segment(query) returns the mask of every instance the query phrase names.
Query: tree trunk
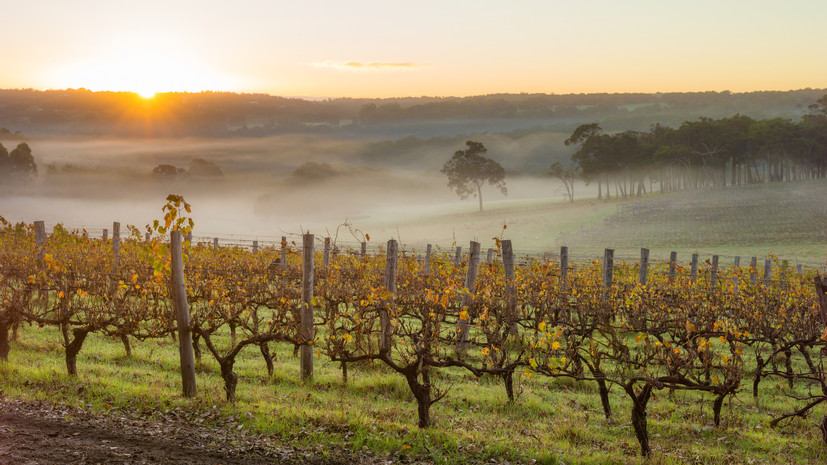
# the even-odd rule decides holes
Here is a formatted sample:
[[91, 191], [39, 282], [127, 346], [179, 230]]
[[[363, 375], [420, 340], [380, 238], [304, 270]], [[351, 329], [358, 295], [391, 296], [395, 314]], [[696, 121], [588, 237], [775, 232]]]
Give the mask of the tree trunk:
[[758, 397], [758, 390], [759, 384], [761, 380], [762, 371], [765, 364], [763, 358], [760, 354], [756, 354], [756, 366], [753, 384], [753, 397], [757, 399]]
[[477, 185], [478, 191], [479, 207], [479, 211], [482, 212], [483, 210], [483, 204], [481, 190], [481, 185]]
[[502, 376], [505, 386], [508, 402], [514, 404], [513, 374], [513, 370], [508, 370], [510, 371], [505, 372]]
[[9, 331], [11, 327], [11, 323], [2, 323], [0, 326], [0, 360], [7, 362], [10, 349], [9, 335]]
[[788, 380], [789, 388], [793, 390], [794, 384], [794, 374], [792, 364], [792, 352], [789, 348], [784, 351], [785, 357], [785, 363], [786, 373]]
[[227, 357], [219, 361], [221, 370], [221, 374], [225, 384], [225, 389], [227, 401], [233, 404], [236, 404], [236, 389], [238, 377], [233, 371], [234, 363], [234, 358]]
[[132, 354], [131, 345], [127, 335], [125, 334], [120, 334], [120, 339], [124, 347], [125, 353], [127, 358], [131, 358]]
[[73, 337], [72, 341], [67, 344], [66, 343], [65, 352], [67, 371], [70, 376], [77, 376], [76, 360], [78, 355], [87, 336], [90, 331], [84, 328], [77, 328], [72, 331]]
[[264, 343], [259, 344], [260, 350], [266, 364], [269, 378], [273, 378], [274, 370], [273, 358], [270, 351], [269, 346], [267, 342], [262, 342]]
[[725, 398], [728, 393], [724, 393], [718, 395], [715, 400], [713, 406], [714, 426], [719, 428], [720, 424], [720, 412]]
[[406, 375], [406, 379], [411, 390], [418, 404], [418, 424], [420, 428], [426, 428], [430, 426], [430, 417], [429, 413], [432, 402], [431, 395], [431, 389], [428, 378], [427, 373], [422, 373], [423, 379], [422, 384], [418, 381], [416, 373]]
[[[628, 393], [633, 397], [633, 406], [631, 414], [631, 418], [636, 437], [640, 444], [642, 456], [647, 458], [651, 455], [651, 450], [649, 445], [647, 419], [647, 405], [651, 395], [652, 389], [652, 385], [646, 384], [636, 396], [633, 392]], [[633, 386], [628, 389], [633, 390]]]
[[200, 365], [202, 360], [202, 353], [200, 345], [200, 335], [193, 332], [192, 335], [192, 342], [194, 358], [196, 362]]

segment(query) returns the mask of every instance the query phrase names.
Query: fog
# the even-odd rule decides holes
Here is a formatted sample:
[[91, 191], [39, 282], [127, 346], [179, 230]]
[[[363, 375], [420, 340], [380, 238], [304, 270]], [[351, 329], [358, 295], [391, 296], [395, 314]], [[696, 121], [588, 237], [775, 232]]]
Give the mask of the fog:
[[[52, 138], [30, 142], [38, 168], [38, 176], [26, 184], [0, 186], [0, 215], [13, 222], [44, 220], [49, 227], [57, 223], [98, 234], [115, 221], [142, 227], [162, 217], [161, 209], [169, 193], [181, 194], [192, 206], [196, 237], [225, 237], [229, 242], [258, 239], [265, 241], [308, 231], [331, 236], [343, 222], [384, 242], [391, 234], [416, 243], [452, 241], [480, 235], [490, 238], [490, 231], [457, 231], [453, 222], [428, 221], [432, 228], [422, 228], [423, 218], [476, 214], [479, 202], [474, 197], [462, 201], [447, 186], [447, 178], [439, 170], [455, 151], [465, 147], [452, 139], [438, 140], [408, 151], [398, 143], [382, 157], [382, 141], [306, 135], [287, 135], [262, 138], [212, 139], [116, 139]], [[532, 200], [564, 203], [562, 186], [543, 172], [554, 158], [536, 155], [555, 152], [548, 141], [561, 136], [542, 133], [517, 139], [498, 135], [482, 135], [489, 156], [507, 168], [507, 197], [491, 186], [482, 187], [485, 210], [512, 209]], [[186, 170], [196, 157], [215, 164], [223, 171], [223, 176], [197, 176], [186, 173], [172, 176], [152, 175], [153, 168], [164, 163]], [[354, 241], [360, 238], [349, 232], [339, 239]], [[586, 193], [584, 186], [578, 186], [578, 194]], [[502, 223], [508, 220], [504, 218], [492, 222]]]

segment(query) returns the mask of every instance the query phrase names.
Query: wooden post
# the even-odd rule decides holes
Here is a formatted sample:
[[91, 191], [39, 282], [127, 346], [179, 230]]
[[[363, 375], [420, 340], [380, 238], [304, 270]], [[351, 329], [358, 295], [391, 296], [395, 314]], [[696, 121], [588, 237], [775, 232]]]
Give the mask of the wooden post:
[[[398, 242], [394, 239], [390, 239], [387, 244], [386, 266], [384, 278], [384, 284], [386, 288], [392, 295], [396, 293], [396, 275], [398, 264]], [[380, 323], [381, 333], [380, 350], [385, 351], [390, 350], [391, 346], [392, 329], [390, 319], [390, 310], [393, 304], [393, 296], [385, 304], [380, 312]]]
[[[42, 269], [45, 258], [46, 250], [45, 244], [47, 240], [47, 238], [44, 221], [35, 221], [35, 240], [38, 257], [38, 268]], [[39, 292], [38, 297], [46, 306], [47, 296], [47, 292], [45, 287], [42, 287]]]
[[44, 221], [35, 221], [35, 237], [36, 247], [38, 250], [38, 260], [42, 262], [45, 257], [45, 250], [44, 246], [47, 238]]
[[424, 270], [426, 275], [430, 274], [430, 262], [432, 250], [432, 246], [431, 244], [427, 244], [426, 248], [426, 252], [425, 265]]
[[257, 240], [254, 240], [252, 246], [252, 252], [255, 253], [253, 254], [258, 253], [259, 245]]
[[462, 312], [458, 322], [458, 339], [461, 344], [463, 350], [469, 338], [470, 322], [470, 317], [468, 310], [473, 300], [473, 296], [475, 293], [475, 284], [478, 272], [478, 266], [480, 262], [481, 250], [480, 242], [470, 241], [469, 257], [465, 282], [465, 287], [470, 292], [463, 296], [461, 311], [465, 312], [465, 318], [462, 318]]
[[734, 289], [737, 291], [739, 288], [739, 277], [741, 269], [740, 268], [740, 256], [736, 256], [735, 258], [734, 256], [734, 262], [733, 264], [734, 268], [734, 272], [733, 279]]
[[286, 236], [282, 236], [281, 239], [281, 265], [282, 269], [286, 269], [287, 267], [287, 240]]
[[668, 283], [674, 283], [676, 278], [677, 258], [677, 252], [673, 250], [670, 254], [669, 266]]
[[103, 229], [102, 238], [103, 241], [107, 241], [108, 239], [108, 229]]
[[757, 282], [757, 257], [753, 256], [750, 263], [751, 285], [755, 286]]
[[189, 311], [187, 298], [183, 265], [182, 238], [180, 230], [172, 230], [171, 235], [171, 249], [172, 295], [176, 316], [178, 332], [179, 349], [183, 391], [184, 397], [195, 397], [196, 389], [193, 344], [190, 329]]
[[568, 264], [569, 259], [567, 246], [561, 246], [560, 251], [560, 288], [561, 292], [565, 292], [567, 288]]
[[515, 259], [511, 240], [501, 240], [502, 252], [502, 256], [506, 281], [506, 314], [511, 321], [509, 328], [509, 334], [515, 336], [517, 335], [516, 301], [515, 274]]
[[325, 269], [329, 268], [330, 264], [331, 241], [329, 237], [325, 237], [324, 248], [324, 265]]
[[712, 287], [716, 286], [717, 282], [718, 267], [719, 261], [719, 255], [713, 255], [712, 257], [710, 275], [710, 286]]
[[796, 267], [796, 272], [799, 276], [800, 275], [803, 273], [803, 267], [801, 264], [797, 264]]
[[771, 283], [771, 275], [772, 261], [768, 259], [766, 261], [765, 259], [764, 270], [764, 285], [765, 287], [769, 287]]
[[492, 261], [494, 249], [492, 248], [488, 248], [487, 251], [487, 256], [486, 261], [487, 263]]
[[120, 222], [113, 222], [113, 241], [112, 245], [113, 251], [113, 264], [112, 271], [113, 275], [117, 272], [119, 261], [120, 239]]
[[782, 289], [786, 290], [787, 288], [787, 273], [786, 271], [789, 264], [788, 260], [783, 260], [780, 275], [781, 285]]
[[214, 237], [213, 240], [213, 245], [214, 251], [218, 251], [219, 245], [219, 239], [216, 237]]
[[150, 242], [151, 238], [151, 233], [147, 232], [145, 234], [145, 240], [146, 242]]
[[462, 257], [462, 247], [457, 245], [456, 250], [454, 265], [458, 268], [460, 265]]
[[361, 249], [360, 254], [361, 258], [365, 258], [366, 257], [367, 249], [367, 243], [364, 241], [362, 241], [361, 244]]
[[691, 257], [690, 281], [693, 285], [696, 282], [698, 269], [698, 255], [697, 253], [693, 253]]
[[603, 288], [602, 299], [606, 300], [605, 299], [610, 288], [612, 284], [613, 278], [613, 256], [614, 250], [607, 248], [604, 250], [603, 273]]
[[314, 287], [314, 238], [313, 234], [307, 233], [303, 235], [303, 264], [302, 287], [302, 304], [300, 318], [300, 327], [301, 353], [300, 357], [301, 373], [301, 379], [304, 381], [311, 381], [313, 377], [313, 359], [314, 319], [312, 302]]
[[645, 286], [647, 282], [647, 278], [649, 262], [649, 249], [645, 248], [641, 248], [640, 268], [639, 275], [639, 284]]

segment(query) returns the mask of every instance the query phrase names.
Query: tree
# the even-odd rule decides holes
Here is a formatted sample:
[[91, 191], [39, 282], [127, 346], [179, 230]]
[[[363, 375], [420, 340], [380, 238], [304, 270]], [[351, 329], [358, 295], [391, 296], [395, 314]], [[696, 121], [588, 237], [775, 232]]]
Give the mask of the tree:
[[503, 194], [507, 195], [507, 189], [505, 183], [505, 170], [500, 164], [480, 154], [488, 152], [481, 142], [466, 141], [467, 149], [456, 151], [452, 158], [443, 166], [442, 172], [448, 176], [448, 187], [454, 190], [461, 199], [465, 199], [470, 195], [478, 196], [479, 200], [479, 209], [483, 212], [483, 205], [481, 187], [487, 183], [498, 188]]
[[189, 165], [189, 174], [197, 176], [223, 176], [223, 172], [219, 165], [209, 161], [199, 158], [194, 158]]
[[178, 168], [172, 165], [166, 164], [159, 164], [153, 169], [152, 174], [156, 176], [163, 177], [170, 177], [185, 173], [185, 170], [182, 168]]
[[6, 148], [0, 143], [0, 179], [1, 179], [9, 174], [11, 170], [11, 164], [8, 152]]
[[31, 149], [26, 142], [24, 142], [17, 145], [18, 146], [9, 153], [9, 159], [11, 170], [14, 173], [19, 176], [35, 176], [37, 173], [37, 167], [34, 160]]
[[574, 201], [574, 183], [577, 177], [577, 169], [574, 165], [564, 169], [560, 162], [554, 162], [550, 167], [549, 174], [562, 182], [566, 190], [566, 195], [572, 204]]

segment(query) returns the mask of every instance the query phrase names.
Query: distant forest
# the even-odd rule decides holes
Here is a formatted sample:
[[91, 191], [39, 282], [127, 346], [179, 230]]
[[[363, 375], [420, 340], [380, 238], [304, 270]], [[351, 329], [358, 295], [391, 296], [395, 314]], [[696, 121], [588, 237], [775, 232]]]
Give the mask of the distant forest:
[[701, 117], [720, 118], [738, 114], [758, 118], [798, 118], [807, 112], [807, 107], [823, 96], [827, 91], [815, 89], [742, 93], [718, 92], [636, 94], [500, 94], [460, 98], [330, 99], [318, 101], [265, 95], [216, 92], [159, 94], [150, 100], [128, 92], [93, 92], [85, 89], [40, 91], [25, 89], [21, 90], [0, 90], [0, 126], [31, 136], [46, 135], [72, 135], [138, 137], [196, 136], [201, 137], [251, 137], [300, 132], [315, 132], [370, 136], [390, 127], [402, 127], [395, 133], [399, 138], [410, 135], [430, 136], [407, 129], [427, 124], [444, 126], [449, 121], [468, 121], [462, 130], [478, 127], [484, 132], [498, 127], [490, 121], [503, 122], [504, 132], [522, 128], [553, 126], [571, 128], [588, 121], [599, 121], [604, 130], [645, 129], [656, 123], [676, 126], [685, 121]]
[[581, 124], [564, 143], [578, 148], [571, 158], [573, 163], [565, 170], [558, 165], [555, 176], [564, 181], [578, 177], [598, 183], [598, 199], [610, 198], [612, 183], [617, 197], [646, 194], [648, 181], [650, 192], [656, 183], [661, 192], [684, 190], [711, 189], [762, 183], [800, 180], [827, 177], [827, 94], [808, 107], [808, 112], [797, 121], [780, 118], [756, 119], [742, 115], [716, 119], [704, 117], [694, 121], [685, 121], [677, 129], [655, 124], [647, 131], [630, 130], [606, 134], [598, 123]]

